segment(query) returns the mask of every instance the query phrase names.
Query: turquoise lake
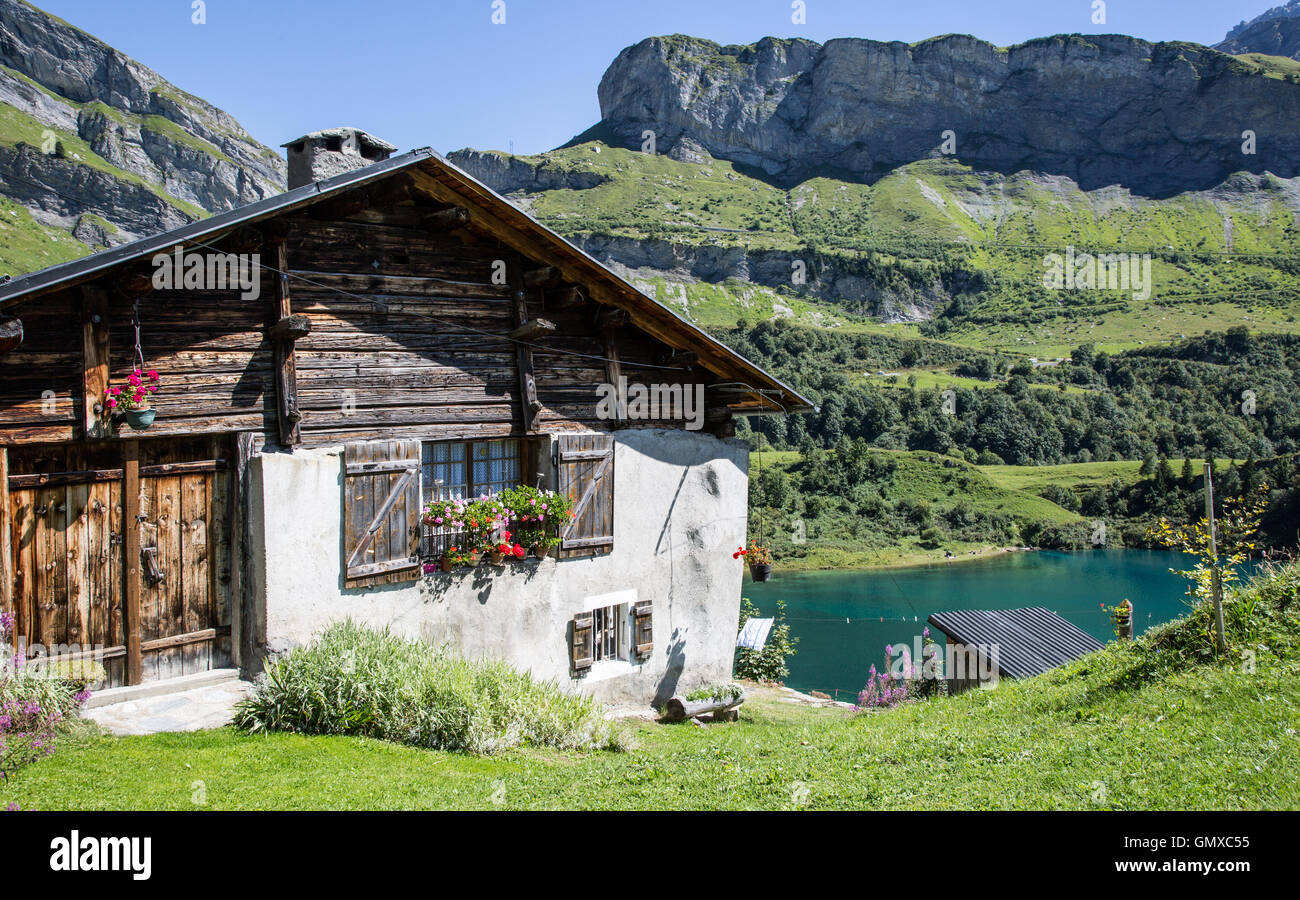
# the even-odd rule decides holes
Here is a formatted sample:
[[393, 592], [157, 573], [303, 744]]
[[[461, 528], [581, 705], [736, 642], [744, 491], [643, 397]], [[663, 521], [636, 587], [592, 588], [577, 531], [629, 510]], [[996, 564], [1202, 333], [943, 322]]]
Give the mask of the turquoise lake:
[[1001, 609], [1040, 606], [1051, 610], [1103, 641], [1114, 639], [1108, 614], [1103, 608], [1127, 598], [1134, 604], [1137, 633], [1187, 612], [1186, 580], [1168, 570], [1190, 568], [1190, 556], [1168, 552], [1133, 550], [1104, 550], [1076, 553], [1042, 551], [1009, 553], [987, 559], [892, 570], [781, 573], [778, 561], [770, 583], [744, 582], [743, 593], [767, 616], [773, 615], [777, 599], [785, 600], [792, 633], [801, 640], [786, 683], [801, 691], [818, 690], [852, 701], [865, 682], [870, 665], [881, 665], [886, 644], [902, 642], [911, 647], [933, 612], [958, 609]]

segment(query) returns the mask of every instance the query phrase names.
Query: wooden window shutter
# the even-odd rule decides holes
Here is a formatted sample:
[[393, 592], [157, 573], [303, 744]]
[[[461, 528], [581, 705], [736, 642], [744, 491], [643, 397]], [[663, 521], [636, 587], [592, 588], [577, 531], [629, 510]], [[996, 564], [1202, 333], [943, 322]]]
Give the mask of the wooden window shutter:
[[565, 434], [557, 436], [557, 484], [559, 492], [568, 496], [574, 501], [574, 519], [561, 531], [560, 558], [607, 553], [613, 549], [614, 535], [614, 437], [607, 434]]
[[346, 585], [352, 587], [417, 580], [420, 572], [418, 549], [420, 531], [420, 484], [421, 446], [419, 441], [377, 441], [345, 445], [344, 455], [344, 553]]
[[588, 612], [575, 615], [572, 620], [571, 661], [573, 670], [576, 672], [588, 669], [592, 666], [594, 658], [594, 615]]
[[633, 643], [636, 654], [643, 657], [649, 655], [653, 649], [652, 602], [642, 601], [633, 605]]

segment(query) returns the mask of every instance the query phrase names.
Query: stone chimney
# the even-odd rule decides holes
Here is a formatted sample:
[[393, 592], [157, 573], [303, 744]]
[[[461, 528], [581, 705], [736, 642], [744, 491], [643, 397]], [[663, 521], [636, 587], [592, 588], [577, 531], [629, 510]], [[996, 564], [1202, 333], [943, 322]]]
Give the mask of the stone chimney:
[[288, 190], [329, 178], [385, 160], [396, 150], [395, 146], [355, 128], [341, 127], [314, 132], [282, 145], [288, 151]]

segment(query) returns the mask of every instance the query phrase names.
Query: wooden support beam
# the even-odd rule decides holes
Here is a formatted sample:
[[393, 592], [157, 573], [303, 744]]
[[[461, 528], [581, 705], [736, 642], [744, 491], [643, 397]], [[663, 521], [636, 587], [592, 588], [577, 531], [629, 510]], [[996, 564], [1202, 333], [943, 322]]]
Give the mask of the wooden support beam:
[[131, 440], [124, 443], [123, 483], [122, 487], [125, 571], [123, 614], [127, 653], [126, 668], [126, 685], [134, 685], [142, 682], [141, 618], [142, 559], [141, 555], [140, 524], [139, 441]]
[[608, 327], [603, 330], [604, 344], [605, 367], [607, 382], [613, 386], [616, 392], [616, 414], [617, 422], [627, 422], [627, 409], [619, 388], [621, 381], [621, 364], [618, 350], [616, 329]]
[[470, 214], [466, 208], [459, 206], [453, 206], [447, 209], [427, 215], [421, 221], [422, 226], [427, 230], [438, 231], [446, 231], [464, 227], [470, 224]]
[[17, 318], [8, 318], [0, 322], [0, 356], [17, 348], [23, 340], [23, 326], [21, 320]]
[[113, 285], [112, 292], [118, 297], [125, 301], [130, 302], [153, 291], [152, 271], [136, 271], [116, 280]]
[[509, 334], [510, 339], [516, 341], [530, 341], [556, 332], [556, 325], [551, 321], [540, 318], [535, 318], [527, 321], [512, 330]]
[[587, 299], [580, 288], [576, 286], [569, 286], [545, 292], [545, 306], [549, 309], [555, 309], [560, 310], [576, 308], [582, 306]]
[[311, 330], [311, 321], [308, 316], [301, 314], [292, 314], [282, 318], [268, 330], [268, 337], [273, 340], [295, 341], [309, 334]]
[[[301, 413], [298, 408], [297, 393], [296, 365], [293, 340], [286, 337], [279, 337], [274, 340], [277, 407], [280, 446], [291, 447], [301, 442]], [[278, 242], [273, 245], [274, 268], [282, 273], [275, 277], [276, 290], [275, 325], [273, 330], [287, 319], [292, 320], [286, 243]]]
[[545, 266], [540, 268], [527, 271], [524, 275], [524, 285], [529, 288], [549, 286], [561, 280], [561, 272], [553, 266]]
[[90, 440], [108, 436], [107, 392], [109, 385], [109, 357], [108, 296], [106, 291], [95, 285], [82, 285], [82, 342], [83, 380], [81, 425], [84, 436]]
[[288, 235], [291, 227], [289, 223], [282, 219], [273, 219], [260, 223], [257, 227], [263, 238], [263, 243], [268, 249], [287, 241]]
[[0, 611], [13, 612], [14, 571], [12, 553], [12, 533], [11, 512], [8, 479], [8, 457], [7, 448], [0, 446]]
[[[537, 395], [532, 353], [532, 349], [522, 344], [516, 344], [516, 357], [519, 374], [521, 411], [524, 430], [529, 433], [534, 430], [536, 417], [542, 407]], [[510, 285], [512, 289], [512, 323], [516, 332], [528, 322], [525, 290], [523, 284], [522, 258], [516, 256], [509, 270]]]
[[398, 205], [412, 198], [414, 187], [410, 178], [404, 175], [397, 175], [384, 180], [369, 189], [369, 194], [372, 207]]
[[628, 323], [630, 317], [627, 311], [620, 308], [609, 306], [602, 306], [597, 315], [597, 323], [602, 328], [613, 328], [620, 327]]

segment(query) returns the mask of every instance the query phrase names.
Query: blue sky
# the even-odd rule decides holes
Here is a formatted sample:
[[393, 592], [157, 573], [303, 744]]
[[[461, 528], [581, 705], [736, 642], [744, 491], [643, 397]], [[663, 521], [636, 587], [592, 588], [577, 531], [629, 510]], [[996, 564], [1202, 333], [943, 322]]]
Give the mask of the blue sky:
[[364, 128], [405, 150], [426, 145], [443, 152], [467, 146], [532, 153], [552, 148], [598, 121], [597, 84], [607, 65], [621, 49], [650, 35], [686, 33], [725, 43], [749, 43], [768, 35], [826, 40], [837, 36], [912, 41], [950, 32], [969, 33], [1002, 46], [1053, 33], [1125, 33], [1152, 40], [1220, 41], [1231, 25], [1259, 14], [1280, 0], [1107, 0], [1105, 25], [1093, 24], [1093, 0], [806, 0], [806, 25], [792, 24], [792, 0], [505, 0], [505, 25], [492, 24], [493, 0], [206, 0], [206, 24], [193, 24], [192, 0], [35, 0], [36, 4], [141, 61], [175, 84], [230, 112], [260, 141], [275, 147], [308, 131], [342, 124]]

